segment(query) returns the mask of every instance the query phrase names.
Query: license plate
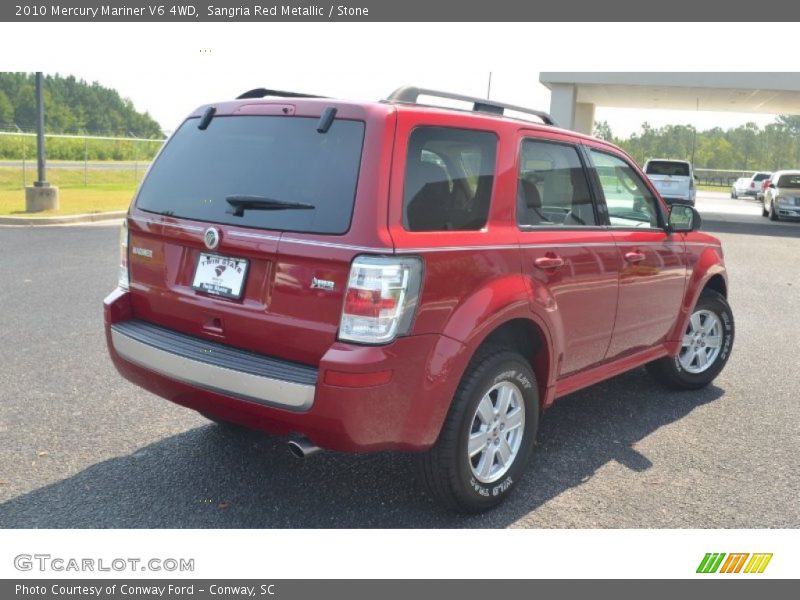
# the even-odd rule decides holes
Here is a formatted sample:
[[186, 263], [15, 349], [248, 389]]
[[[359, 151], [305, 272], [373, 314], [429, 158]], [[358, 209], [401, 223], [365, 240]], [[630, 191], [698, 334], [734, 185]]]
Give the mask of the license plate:
[[213, 254], [201, 253], [198, 260], [192, 285], [193, 289], [217, 296], [234, 299], [241, 298], [248, 267], [247, 259], [229, 257]]
[[672, 186], [672, 182], [668, 181], [662, 181], [661, 183], [661, 187], [670, 187]]

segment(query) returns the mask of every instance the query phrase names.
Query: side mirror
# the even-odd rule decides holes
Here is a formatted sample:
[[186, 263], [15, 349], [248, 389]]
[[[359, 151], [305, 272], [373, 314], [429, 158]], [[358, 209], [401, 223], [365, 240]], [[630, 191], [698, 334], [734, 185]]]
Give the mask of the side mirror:
[[680, 204], [676, 204], [671, 207], [669, 218], [669, 232], [684, 233], [699, 230], [702, 224], [702, 219], [700, 213], [692, 206]]
[[699, 182], [699, 177], [697, 175], [693, 175], [694, 180], [697, 182]]
[[775, 184], [772, 182], [770, 182], [767, 187], [770, 188], [774, 189], [775, 188]]

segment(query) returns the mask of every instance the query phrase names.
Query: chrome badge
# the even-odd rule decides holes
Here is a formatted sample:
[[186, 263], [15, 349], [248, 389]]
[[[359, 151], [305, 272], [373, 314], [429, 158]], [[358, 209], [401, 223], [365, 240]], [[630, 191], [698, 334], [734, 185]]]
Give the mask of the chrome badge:
[[218, 230], [213, 227], [209, 227], [204, 234], [204, 241], [205, 245], [209, 250], [213, 250], [217, 248], [219, 244], [220, 238], [220, 234]]
[[147, 258], [153, 258], [153, 253], [152, 249], [144, 248], [135, 246], [131, 248], [133, 254]]
[[319, 279], [313, 276], [311, 283], [311, 289], [320, 289], [329, 291], [333, 291], [335, 285], [334, 281]]

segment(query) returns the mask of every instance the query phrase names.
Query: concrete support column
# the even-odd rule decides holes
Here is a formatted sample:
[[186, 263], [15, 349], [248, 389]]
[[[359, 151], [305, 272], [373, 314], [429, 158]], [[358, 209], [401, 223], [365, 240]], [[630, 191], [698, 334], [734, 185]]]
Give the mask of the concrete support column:
[[572, 129], [575, 117], [577, 87], [570, 84], [551, 84], [551, 94], [550, 113], [556, 124], [563, 128]]
[[595, 105], [591, 103], [576, 103], [572, 129], [578, 132], [590, 135], [592, 134], [594, 125]]

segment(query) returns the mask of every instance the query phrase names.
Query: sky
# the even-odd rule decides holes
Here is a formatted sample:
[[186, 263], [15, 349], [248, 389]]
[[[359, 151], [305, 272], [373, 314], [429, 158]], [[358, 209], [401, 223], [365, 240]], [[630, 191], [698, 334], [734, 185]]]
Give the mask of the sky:
[[[483, 97], [487, 94], [489, 71], [430, 72], [416, 66], [372, 73], [366, 79], [363, 74], [344, 71], [332, 72], [327, 68], [288, 69], [277, 66], [256, 77], [252, 73], [233, 70], [218, 72], [211, 79], [204, 70], [187, 68], [182, 71], [182, 84], [175, 86], [175, 74], [171, 71], [150, 71], [145, 78], [139, 72], [124, 70], [104, 71], [87, 67], [67, 74], [116, 89], [124, 97], [130, 98], [138, 110], [147, 112], [168, 132], [174, 130], [184, 117], [198, 105], [233, 98], [251, 88], [264, 87], [310, 93], [352, 100], [379, 100], [401, 85], [412, 85]], [[718, 126], [728, 128], [752, 121], [762, 126], [774, 121], [775, 115], [696, 111], [623, 109], [597, 106], [595, 121], [607, 120], [615, 136], [627, 137], [638, 131], [644, 121], [655, 127], [671, 124], [692, 125], [702, 130]], [[550, 104], [550, 91], [540, 83], [538, 71], [502, 71], [492, 71], [491, 99], [547, 111]]]
[[[681, 36], [692, 43], [664, 45], [653, 40], [674, 39], [674, 23], [607, 24], [583, 23], [560, 24], [524, 23], [126, 23], [41, 23], [0, 24], [0, 49], [4, 70], [56, 72], [98, 82], [131, 99], [138, 110], [147, 111], [169, 132], [197, 105], [228, 99], [255, 87], [292, 90], [357, 100], [379, 100], [402, 85], [415, 85], [483, 97], [492, 71], [492, 99], [549, 111], [549, 90], [538, 83], [539, 71], [765, 71], [797, 71], [794, 24], [773, 23], [774, 39], [770, 45], [734, 43], [730, 40], [752, 38], [748, 23], [729, 23], [722, 27], [700, 23], [681, 23]], [[596, 120], [607, 120], [616, 136], [629, 136], [646, 121], [652, 126], [683, 123], [703, 129], [719, 126], [727, 129], [752, 120], [762, 126], [774, 120], [772, 115], [597, 108]], [[30, 44], [30, 38], [63, 39], [65, 28], [69, 28], [69, 44]]]

